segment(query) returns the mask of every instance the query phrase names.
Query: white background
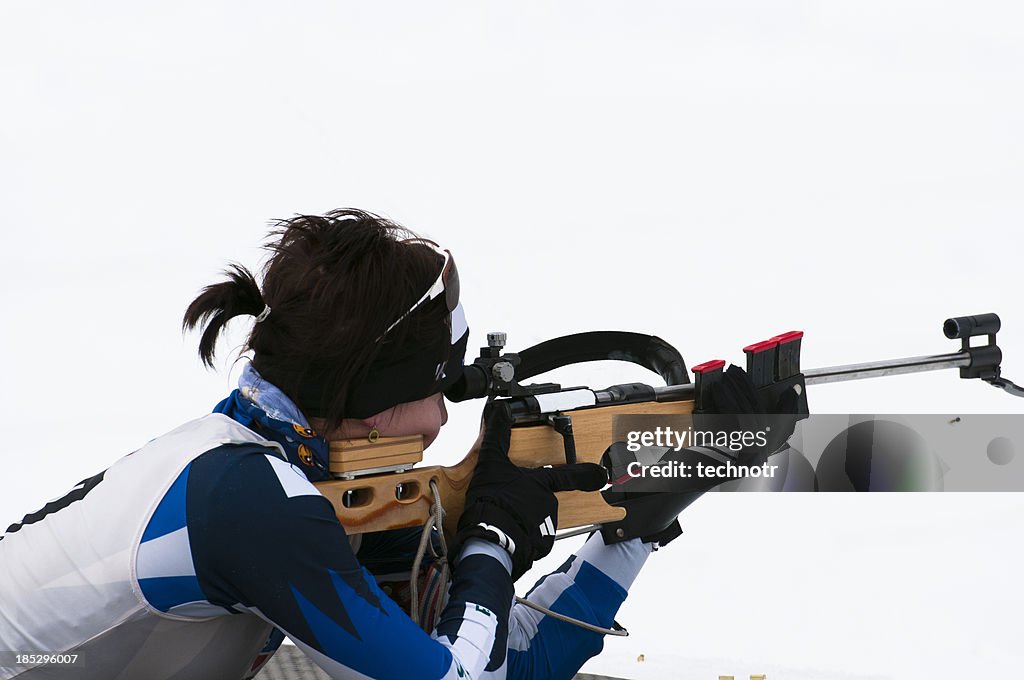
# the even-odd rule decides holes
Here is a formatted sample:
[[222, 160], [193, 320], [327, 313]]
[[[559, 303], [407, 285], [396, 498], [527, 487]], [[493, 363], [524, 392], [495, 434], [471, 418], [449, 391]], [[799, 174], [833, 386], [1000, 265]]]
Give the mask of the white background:
[[[3, 362], [0, 523], [5, 525], [175, 425], [207, 411], [231, 389], [240, 367], [232, 365], [252, 319], [234, 321], [213, 374], [200, 368], [196, 336], [182, 337], [178, 326], [187, 303], [231, 259], [256, 268], [268, 219], [352, 205], [384, 214], [451, 247], [458, 261], [474, 347], [489, 329], [506, 329], [513, 349], [568, 332], [605, 328], [651, 332], [680, 347], [690, 366], [715, 357], [741, 361], [740, 346], [794, 327], [805, 330], [803, 361], [808, 367], [955, 350], [939, 329], [946, 316], [996, 311], [1003, 316], [1006, 375], [1024, 376], [1024, 316], [1019, 279], [1024, 91], [1024, 13], [1015, 2], [832, 2], [288, 3], [36, 3], [10, 0], [0, 7], [0, 352]], [[1019, 671], [1023, 500], [1018, 496], [770, 497], [730, 494], [706, 498], [685, 513], [686, 535], [653, 558], [619, 616], [634, 636], [614, 641], [584, 669], [638, 677], [710, 678], [768, 671], [770, 678], [964, 678]], [[818, 412], [1020, 413], [1022, 402], [946, 372], [811, 389], [811, 407]], [[456, 461], [474, 437], [478, 405], [463, 404], [427, 457], [430, 462]], [[640, 370], [602, 365], [563, 373], [563, 382], [598, 385], [647, 378]]]

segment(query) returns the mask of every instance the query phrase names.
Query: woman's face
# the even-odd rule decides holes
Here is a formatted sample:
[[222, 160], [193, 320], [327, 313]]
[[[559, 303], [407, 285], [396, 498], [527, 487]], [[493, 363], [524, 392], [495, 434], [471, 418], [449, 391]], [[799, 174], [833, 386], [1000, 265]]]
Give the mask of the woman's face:
[[391, 437], [421, 434], [424, 438], [424, 448], [428, 447], [436, 438], [440, 429], [449, 419], [441, 392], [420, 400], [400, 404], [368, 418], [362, 419], [345, 419], [337, 431], [327, 434], [327, 439], [338, 439], [359, 438], [367, 436], [373, 427], [377, 428], [382, 437]]

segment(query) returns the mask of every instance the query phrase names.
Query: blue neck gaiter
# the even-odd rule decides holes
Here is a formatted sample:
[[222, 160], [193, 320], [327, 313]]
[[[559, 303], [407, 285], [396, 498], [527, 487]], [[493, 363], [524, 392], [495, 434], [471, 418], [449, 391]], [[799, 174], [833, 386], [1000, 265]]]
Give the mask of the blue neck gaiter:
[[250, 364], [245, 367], [239, 381], [239, 387], [213, 409], [213, 413], [222, 413], [262, 436], [281, 445], [286, 453], [290, 463], [301, 469], [311, 482], [329, 480], [329, 446], [326, 440], [309, 427], [308, 421], [291, 400], [279, 389], [267, 381]]

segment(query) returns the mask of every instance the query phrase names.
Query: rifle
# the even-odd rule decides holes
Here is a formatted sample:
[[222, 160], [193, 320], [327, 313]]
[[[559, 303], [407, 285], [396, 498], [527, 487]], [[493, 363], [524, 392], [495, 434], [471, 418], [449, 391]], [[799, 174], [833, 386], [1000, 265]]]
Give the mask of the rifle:
[[[714, 360], [692, 367], [692, 382], [680, 352], [658, 337], [629, 332], [595, 331], [556, 338], [516, 353], [504, 353], [506, 333], [488, 333], [486, 346], [446, 395], [453, 402], [482, 397], [507, 399], [514, 415], [509, 457], [517, 466], [534, 467], [579, 462], [599, 463], [614, 441], [612, 424], [614, 416], [644, 414], [686, 416], [699, 408], [707, 388], [720, 378], [726, 362]], [[330, 468], [339, 479], [317, 483], [318, 490], [333, 504], [339, 520], [349, 535], [425, 525], [436, 502], [444, 506], [444, 533], [454, 535], [477, 459], [481, 436], [464, 459], [453, 466], [414, 467], [423, 459], [422, 436], [330, 441]], [[978, 378], [1013, 395], [1024, 398], [1024, 389], [1001, 376], [1002, 353], [995, 340], [1002, 322], [992, 313], [946, 319], [942, 329], [947, 338], [963, 341], [958, 352], [803, 370], [804, 384], [809, 385], [956, 368], [962, 378]], [[660, 375], [666, 385], [654, 387], [641, 383], [618, 384], [598, 391], [585, 387], [564, 388], [556, 383], [521, 384], [532, 377], [561, 367], [597, 360], [617, 360], [637, 364]], [[744, 348], [748, 373], [757, 388], [800, 375], [801, 331], [790, 331]], [[626, 509], [607, 505], [600, 492], [558, 492], [560, 537], [588, 532], [603, 525], [625, 538], [623, 529], [614, 529], [626, 516]], [[986, 336], [987, 343], [971, 347], [971, 339]]]

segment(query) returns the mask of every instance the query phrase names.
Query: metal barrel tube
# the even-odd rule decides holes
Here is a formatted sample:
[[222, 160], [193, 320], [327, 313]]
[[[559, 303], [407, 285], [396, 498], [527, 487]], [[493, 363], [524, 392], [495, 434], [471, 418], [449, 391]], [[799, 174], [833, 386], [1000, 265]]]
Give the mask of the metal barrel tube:
[[[804, 370], [805, 383], [811, 385], [865, 379], [970, 366], [971, 358], [966, 351], [946, 354], [904, 358]], [[693, 399], [694, 385], [678, 385], [654, 388], [657, 401], [672, 401]], [[601, 402], [601, 392], [597, 399]]]
[[[655, 396], [655, 401], [677, 401], [690, 400], [694, 398], [695, 388], [695, 384], [689, 384], [668, 386], [658, 386], [654, 388]], [[598, 396], [599, 404], [603, 394], [599, 391]]]
[[969, 366], [972, 360], [969, 354], [965, 352], [915, 357], [815, 369], [811, 369], [804, 372], [806, 385], [821, 384], [922, 372]]

